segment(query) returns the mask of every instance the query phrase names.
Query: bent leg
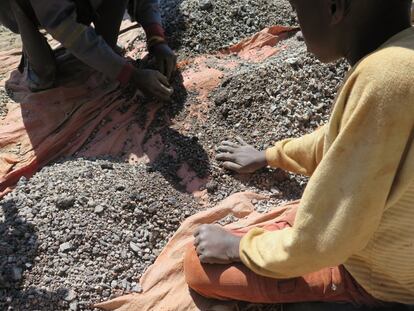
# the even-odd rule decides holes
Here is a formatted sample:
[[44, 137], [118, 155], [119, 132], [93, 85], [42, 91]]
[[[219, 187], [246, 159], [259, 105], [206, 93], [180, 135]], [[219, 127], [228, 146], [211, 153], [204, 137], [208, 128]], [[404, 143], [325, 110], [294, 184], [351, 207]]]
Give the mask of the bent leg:
[[286, 303], [319, 301], [364, 303], [364, 301], [359, 301], [358, 290], [343, 266], [325, 269], [299, 278], [280, 280], [264, 277], [256, 274], [241, 263], [237, 263], [229, 265], [217, 265], [201, 264], [193, 246], [190, 246], [187, 251], [184, 264], [186, 280], [190, 288], [205, 297], [223, 300], [236, 300], [245, 301], [253, 303]]
[[[189, 245], [186, 254], [184, 262], [184, 268], [186, 280], [189, 287], [204, 297], [223, 300], [237, 300], [255, 303], [270, 303], [274, 304], [283, 303], [311, 302], [315, 301], [328, 302], [345, 302], [373, 306], [382, 304], [360, 287], [343, 266], [328, 268], [296, 278], [282, 280], [264, 277], [256, 274], [241, 263], [236, 263], [228, 265], [208, 264], [201, 264], [193, 245]], [[280, 230], [290, 225], [290, 223], [282, 220], [262, 227], [267, 230]], [[232, 233], [240, 235], [239, 231]]]
[[23, 44], [24, 53], [28, 63], [28, 68], [29, 88], [35, 91], [49, 88], [53, 86], [55, 80], [56, 66], [54, 55], [46, 39], [39, 31], [35, 21], [29, 16], [28, 12], [32, 10], [26, 1], [18, 0], [10, 2], [16, 20]]
[[114, 49], [116, 45], [118, 38], [121, 23], [123, 19], [127, 6], [128, 0], [119, 0], [115, 1], [109, 0], [103, 0], [101, 6], [97, 9], [97, 13], [98, 19], [94, 22], [95, 28], [98, 34], [101, 35], [106, 42], [110, 46]]

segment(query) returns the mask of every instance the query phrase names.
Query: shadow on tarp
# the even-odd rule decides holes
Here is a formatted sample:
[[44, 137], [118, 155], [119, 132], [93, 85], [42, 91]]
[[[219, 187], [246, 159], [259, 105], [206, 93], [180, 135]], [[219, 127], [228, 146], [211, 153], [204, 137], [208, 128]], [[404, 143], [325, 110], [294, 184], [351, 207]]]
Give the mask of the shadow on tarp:
[[[42, 310], [53, 310], [47, 308], [52, 301], [58, 304], [65, 304], [64, 298], [68, 291], [67, 289], [60, 289], [56, 292], [51, 292], [33, 287], [22, 289], [22, 284], [25, 271], [29, 271], [35, 265], [35, 258], [38, 253], [38, 239], [34, 225], [31, 224], [21, 217], [16, 207], [17, 202], [14, 200], [1, 201], [0, 206], [0, 310], [32, 310], [40, 308], [43, 305]], [[27, 213], [32, 213], [34, 212], [30, 207], [25, 207]]]
[[0, 192], [14, 185], [21, 176], [31, 177], [36, 171], [45, 165], [60, 158], [70, 156], [88, 158], [108, 156], [121, 162], [138, 163], [149, 163], [152, 169], [161, 172], [176, 189], [192, 193], [198, 190], [206, 183], [209, 172], [209, 164], [207, 155], [197, 140], [183, 135], [169, 127], [174, 117], [181, 112], [187, 99], [187, 95], [181, 75], [177, 73], [174, 82], [175, 94], [171, 103], [160, 104], [154, 101], [149, 101], [118, 87], [117, 83], [109, 82], [101, 75], [93, 72], [74, 58], [64, 56], [59, 61], [59, 76], [58, 87], [43, 92], [31, 93], [27, 88], [24, 75], [16, 71], [12, 73], [11, 77], [6, 83], [6, 87], [16, 102], [8, 105], [9, 112], [5, 121], [0, 130], [2, 138], [0, 160], [0, 175], [6, 176], [0, 179]]

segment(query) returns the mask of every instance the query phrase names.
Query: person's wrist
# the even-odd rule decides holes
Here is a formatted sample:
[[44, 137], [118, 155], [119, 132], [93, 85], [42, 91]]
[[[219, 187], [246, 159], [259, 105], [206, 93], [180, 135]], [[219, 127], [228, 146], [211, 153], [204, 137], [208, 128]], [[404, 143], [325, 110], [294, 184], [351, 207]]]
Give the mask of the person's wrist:
[[133, 79], [135, 74], [133, 73], [137, 70], [136, 69], [133, 65], [128, 62], [126, 62], [119, 73], [116, 79], [124, 86], [128, 85]]
[[234, 239], [233, 246], [232, 256], [231, 260], [235, 262], [239, 262], [241, 261], [240, 254], [240, 247], [241, 237], [235, 236], [232, 238]]
[[266, 150], [261, 150], [263, 151], [258, 151], [258, 154], [257, 163], [260, 167], [261, 168], [267, 167], [268, 163], [266, 155]]
[[136, 68], [135, 67], [135, 71], [134, 69], [131, 79], [131, 82], [136, 83], [137, 83], [142, 79], [141, 74], [141, 70]]

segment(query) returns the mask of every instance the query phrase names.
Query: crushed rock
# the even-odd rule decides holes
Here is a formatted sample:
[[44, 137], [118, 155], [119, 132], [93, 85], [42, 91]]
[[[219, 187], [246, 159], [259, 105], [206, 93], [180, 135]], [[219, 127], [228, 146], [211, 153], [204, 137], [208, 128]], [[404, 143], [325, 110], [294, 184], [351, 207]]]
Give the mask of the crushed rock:
[[[113, 168], [109, 170], [101, 168], [109, 164], [109, 160], [97, 160], [93, 161], [78, 159], [55, 164], [44, 168], [29, 181], [23, 177], [15, 190], [4, 198], [0, 204], [0, 309], [5, 310], [12, 307], [16, 310], [67, 310], [75, 306], [74, 299], [79, 310], [86, 310], [91, 303], [117, 296], [124, 293], [139, 291], [138, 282], [140, 275], [155, 259], [169, 238], [173, 234], [185, 217], [195, 213], [199, 207], [194, 198], [177, 190], [168, 183], [159, 172], [148, 173], [146, 166], [133, 166], [123, 163], [110, 162]], [[61, 201], [62, 196], [73, 198], [73, 204], [60, 208], [55, 204]], [[95, 213], [98, 206], [105, 207], [101, 212]]]
[[[8, 102], [9, 98], [5, 89], [3, 88], [5, 87], [0, 87], [0, 120], [4, 118], [7, 114], [8, 110], [6, 104]], [[0, 75], [0, 81], [2, 77]]]
[[180, 55], [185, 54], [189, 54], [211, 52], [238, 42], [242, 39], [272, 25], [283, 25], [288, 26], [297, 24], [295, 15], [288, 1], [284, 0], [273, 1], [269, 0], [241, 0], [237, 1], [227, 0], [161, 0], [160, 4], [163, 14], [163, 23], [171, 46], [180, 51]]

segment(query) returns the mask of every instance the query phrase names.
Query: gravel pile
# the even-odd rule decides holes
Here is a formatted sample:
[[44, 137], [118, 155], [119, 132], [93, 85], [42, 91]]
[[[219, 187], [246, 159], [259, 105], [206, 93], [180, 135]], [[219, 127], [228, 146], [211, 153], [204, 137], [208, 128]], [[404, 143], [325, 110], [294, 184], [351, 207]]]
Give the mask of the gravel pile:
[[273, 1], [271, 0], [242, 0], [238, 1], [226, 0], [161, 0], [160, 3], [163, 14], [163, 20], [167, 36], [172, 47], [180, 50], [180, 54], [199, 53], [214, 51], [237, 42], [242, 39], [261, 30], [266, 27], [274, 25], [296, 25], [295, 15], [288, 1], [284, 0]]
[[[306, 52], [305, 45], [300, 34], [282, 43], [286, 50], [260, 64], [246, 64], [236, 73], [222, 82], [222, 85], [209, 97], [212, 103], [205, 123], [196, 119], [189, 134], [197, 135], [198, 141], [209, 154], [210, 159], [214, 159], [216, 146], [224, 139], [233, 139], [239, 135], [248, 143], [252, 144], [259, 149], [265, 149], [278, 140], [293, 137], [297, 137], [310, 132], [327, 122], [334, 98], [347, 69], [345, 62], [323, 65]], [[307, 179], [301, 176], [297, 176], [277, 170], [263, 170], [257, 174], [245, 176], [234, 176], [219, 167], [218, 163], [213, 160], [211, 164], [212, 182], [214, 186], [210, 192], [214, 194], [210, 197], [213, 202], [222, 199], [235, 192], [247, 190], [259, 191], [272, 196], [276, 200], [270, 200], [264, 210], [275, 204], [288, 200], [300, 198]], [[186, 109], [175, 120], [186, 119]]]
[[[5, 88], [0, 86], [0, 120], [1, 120], [7, 115], [7, 111], [6, 102], [7, 102], [9, 97], [8, 96], [6, 91]], [[0, 79], [2, 78], [0, 74]]]
[[185, 217], [195, 213], [195, 199], [174, 189], [159, 172], [151, 172], [144, 166], [132, 166], [105, 160], [90, 161], [80, 159], [46, 167], [28, 182], [23, 177], [15, 191], [5, 197], [0, 205], [0, 310], [85, 310], [91, 302], [95, 302], [129, 292], [140, 292], [138, 280], [144, 269], [152, 263], [169, 238], [173, 234]]

